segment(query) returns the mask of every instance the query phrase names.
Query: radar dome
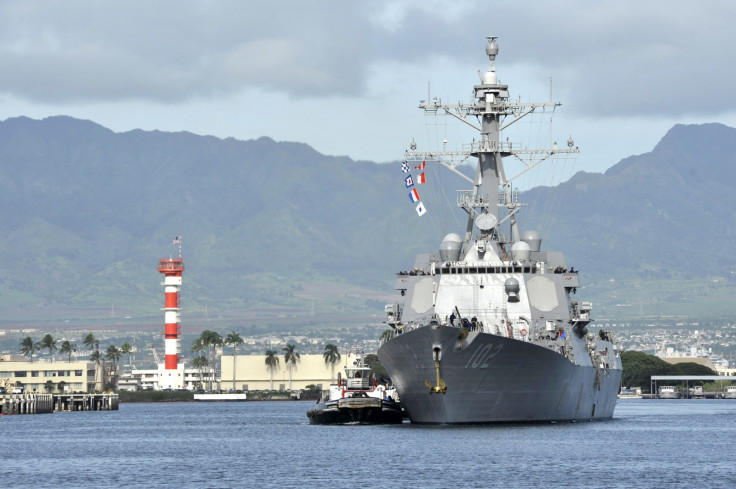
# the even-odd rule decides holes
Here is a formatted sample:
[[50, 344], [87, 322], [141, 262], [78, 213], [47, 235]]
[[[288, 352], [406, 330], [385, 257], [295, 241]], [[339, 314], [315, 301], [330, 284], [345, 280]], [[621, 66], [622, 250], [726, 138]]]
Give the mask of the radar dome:
[[442, 261], [458, 261], [459, 259], [463, 241], [461, 237], [454, 233], [450, 233], [443, 238], [440, 248], [440, 257]]
[[483, 84], [486, 85], [493, 85], [497, 84], [497, 77], [495, 73], [490, 71], [486, 72], [483, 78]]
[[540, 251], [541, 245], [541, 238], [538, 232], [532, 230], [522, 233], [521, 240], [527, 243], [530, 247], [532, 251], [536, 252]]
[[531, 252], [531, 247], [527, 242], [523, 241], [518, 241], [512, 245], [511, 250], [511, 255], [514, 260], [522, 261], [529, 260]]
[[505, 281], [504, 288], [505, 286], [505, 291], [508, 297], [508, 302], [519, 302], [519, 297], [518, 295], [520, 288], [518, 280], [514, 278], [509, 278]]

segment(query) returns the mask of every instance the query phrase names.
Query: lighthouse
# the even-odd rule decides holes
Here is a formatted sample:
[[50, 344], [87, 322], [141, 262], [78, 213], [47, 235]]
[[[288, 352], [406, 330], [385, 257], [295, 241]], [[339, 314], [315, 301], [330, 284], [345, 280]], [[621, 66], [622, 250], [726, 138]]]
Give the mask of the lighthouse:
[[183, 365], [180, 361], [180, 307], [179, 303], [184, 267], [181, 250], [181, 235], [177, 235], [173, 240], [174, 249], [178, 251], [178, 258], [171, 257], [167, 259], [160, 259], [158, 271], [165, 276], [163, 284], [165, 293], [164, 314], [164, 344], [165, 356], [163, 364], [158, 364], [159, 377], [158, 388], [178, 388], [183, 386], [184, 382], [183, 376], [184, 372]]

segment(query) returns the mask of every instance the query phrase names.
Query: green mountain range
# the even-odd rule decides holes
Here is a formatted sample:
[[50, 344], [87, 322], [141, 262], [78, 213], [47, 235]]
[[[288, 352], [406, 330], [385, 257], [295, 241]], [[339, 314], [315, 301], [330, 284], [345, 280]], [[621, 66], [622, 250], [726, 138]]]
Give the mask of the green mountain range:
[[[439, 196], [435, 182], [453, 190], [468, 187], [456, 175], [427, 171], [428, 185], [416, 185], [425, 198], [429, 212], [420, 218], [409, 199], [400, 162], [381, 164], [323, 155], [303, 144], [260, 139], [243, 141], [177, 133], [135, 131], [115, 133], [92, 122], [62, 116], [36, 120], [21, 117], [0, 121], [0, 323], [13, 324], [53, 321], [146, 320], [159, 317], [164, 294], [156, 268], [159, 260], [180, 253], [171, 240], [181, 233], [185, 266], [182, 306], [190, 317], [255, 322], [264, 318], [291, 318], [295, 321], [382, 321], [383, 303], [391, 299], [395, 271], [410, 269], [416, 252], [435, 252], [444, 233], [464, 231], [465, 221], [459, 210], [443, 211], [429, 196]], [[673, 127], [651, 153], [627, 158], [603, 174], [579, 173], [555, 188], [539, 187], [525, 193], [520, 200], [530, 202], [523, 225], [545, 232], [544, 248], [564, 250], [569, 264], [581, 270], [587, 293], [607, 315], [668, 314], [667, 304], [680, 305], [672, 314], [683, 314], [684, 295], [709, 297], [732, 292], [734, 264], [734, 223], [736, 130], [719, 124]], [[534, 203], [552, 199], [559, 203], [544, 221], [534, 221]], [[647, 311], [636, 305], [636, 298], [647, 297]], [[721, 316], [729, 311], [719, 306], [708, 311]], [[694, 300], [692, 314], [703, 314]]]
[[533, 213], [528, 225], [550, 229], [546, 244], [550, 249], [563, 249], [570, 263], [583, 271], [583, 280], [591, 286], [586, 292], [599, 304], [606, 306], [606, 316], [718, 316], [733, 317], [736, 272], [736, 130], [720, 124], [676, 125], [665, 135], [652, 152], [626, 158], [602, 174], [580, 172], [556, 188], [537, 187], [524, 196], [527, 201], [545, 202], [559, 193], [557, 212], [548, 215], [548, 222], [535, 222]]

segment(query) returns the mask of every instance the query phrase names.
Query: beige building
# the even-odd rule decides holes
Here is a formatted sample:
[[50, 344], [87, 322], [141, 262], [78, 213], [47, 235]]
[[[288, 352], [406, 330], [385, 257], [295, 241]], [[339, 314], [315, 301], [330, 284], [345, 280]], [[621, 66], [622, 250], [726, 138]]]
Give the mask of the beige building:
[[[265, 362], [266, 355], [236, 355], [235, 360], [235, 390], [272, 390], [283, 391], [304, 389], [308, 385], [316, 385], [322, 390], [327, 390], [331, 382], [335, 380], [338, 372], [344, 375], [344, 367], [347, 355], [342, 355], [339, 361], [334, 366], [326, 364], [322, 354], [314, 355], [301, 354], [299, 360], [291, 371], [291, 384], [289, 367], [285, 364], [283, 355], [277, 355], [279, 362], [273, 370], [269, 369]], [[222, 355], [221, 360], [221, 368], [218, 373], [221, 380], [220, 386], [224, 390], [233, 389], [233, 355]]]
[[[54, 386], [54, 392], [85, 392], [102, 391], [103, 381], [103, 370], [101, 365], [96, 365], [92, 362], [86, 361], [74, 361], [70, 362], [60, 361], [53, 362], [47, 361], [19, 361], [5, 357], [0, 357], [0, 385], [5, 386], [9, 390], [19, 385], [23, 387], [27, 393], [46, 393], [45, 385], [50, 380]], [[62, 388], [58, 389], [61, 382]]]
[[664, 356], [660, 358], [664, 361], [670, 364], [689, 363], [695, 363], [699, 365], [704, 366], [711, 369], [715, 372], [717, 370], [716, 366], [712, 363], [710, 359], [706, 357], [678, 357]]

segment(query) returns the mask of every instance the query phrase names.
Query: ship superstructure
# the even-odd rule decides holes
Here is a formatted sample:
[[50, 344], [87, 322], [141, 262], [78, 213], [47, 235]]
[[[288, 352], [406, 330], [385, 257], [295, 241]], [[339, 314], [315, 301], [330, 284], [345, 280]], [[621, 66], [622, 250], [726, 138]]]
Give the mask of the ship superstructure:
[[[477, 159], [475, 178], [467, 178], [472, 188], [459, 194], [457, 203], [469, 216], [464, 234], [448, 233], [434, 253], [419, 254], [411, 270], [397, 274], [397, 288], [405, 300], [386, 306], [387, 322], [396, 333], [381, 345], [377, 354], [397, 388], [404, 408], [413, 423], [482, 423], [524, 421], [583, 420], [612, 417], [622, 370], [619, 352], [609, 332], [589, 330], [591, 303], [571, 299], [580, 285], [577, 271], [567, 267], [562, 252], [543, 250], [538, 232], [519, 230], [516, 217], [522, 206], [510, 185], [515, 178], [548, 159], [577, 154], [578, 149], [570, 137], [565, 148], [527, 149], [501, 138], [501, 131], [533, 112], [558, 107], [557, 102], [525, 103], [510, 100], [508, 86], [498, 83], [495, 64], [498, 47], [495, 37], [489, 37], [486, 50], [491, 65], [474, 88], [474, 101], [468, 104], [443, 104], [441, 100], [421, 101], [420, 108], [428, 112], [448, 114], [475, 129], [480, 135], [462, 152], [419, 152], [413, 142], [405, 157], [410, 166], [416, 161], [445, 166], [459, 174], [457, 164], [472, 157]], [[511, 156], [525, 164], [520, 174], [510, 178], [505, 174], [503, 159]]]

